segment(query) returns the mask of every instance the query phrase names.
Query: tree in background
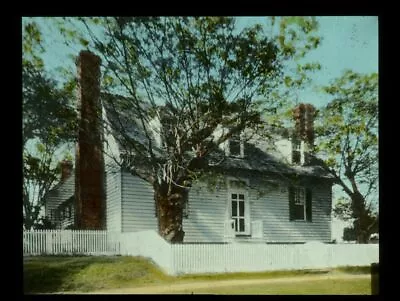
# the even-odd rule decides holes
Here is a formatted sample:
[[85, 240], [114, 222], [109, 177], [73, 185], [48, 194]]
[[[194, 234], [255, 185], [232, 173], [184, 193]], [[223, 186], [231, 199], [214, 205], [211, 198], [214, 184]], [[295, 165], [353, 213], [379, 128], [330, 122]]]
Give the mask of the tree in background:
[[60, 88], [55, 81], [48, 77], [44, 69], [43, 61], [40, 56], [43, 52], [41, 33], [37, 24], [30, 20], [24, 20], [23, 27], [23, 61], [22, 66], [23, 118], [22, 122], [23, 126], [23, 222], [25, 230], [37, 226], [40, 221], [40, 213], [44, 204], [44, 197], [58, 179], [60, 172], [55, 156], [57, 152], [64, 143], [73, 140], [75, 131], [75, 110], [69, 105], [73, 97], [73, 88], [70, 84]]
[[358, 243], [367, 243], [370, 235], [377, 230], [378, 178], [378, 77], [376, 73], [365, 75], [346, 70], [343, 75], [323, 90], [334, 98], [330, 103], [319, 112], [319, 126], [317, 127], [318, 149], [325, 154], [327, 168], [335, 178], [337, 183], [347, 196], [340, 199], [334, 211], [335, 215], [345, 220], [352, 219]]

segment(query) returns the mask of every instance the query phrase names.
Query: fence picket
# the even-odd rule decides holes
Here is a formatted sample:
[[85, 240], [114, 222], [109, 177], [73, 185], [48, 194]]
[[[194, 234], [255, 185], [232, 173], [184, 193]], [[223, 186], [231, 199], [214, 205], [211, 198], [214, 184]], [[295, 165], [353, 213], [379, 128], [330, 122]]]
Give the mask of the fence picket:
[[273, 245], [257, 243], [227, 244], [168, 244], [157, 234], [151, 231], [124, 233], [111, 233], [106, 231], [94, 230], [25, 230], [23, 234], [23, 252], [24, 256], [67, 254], [72, 255], [76, 254], [95, 255], [128, 255], [150, 257], [170, 274], [238, 272], [243, 271], [247, 272], [286, 269], [324, 268], [347, 265], [369, 265], [374, 262], [379, 262], [379, 244], [326, 244], [316, 249], [301, 245], [279, 244]]

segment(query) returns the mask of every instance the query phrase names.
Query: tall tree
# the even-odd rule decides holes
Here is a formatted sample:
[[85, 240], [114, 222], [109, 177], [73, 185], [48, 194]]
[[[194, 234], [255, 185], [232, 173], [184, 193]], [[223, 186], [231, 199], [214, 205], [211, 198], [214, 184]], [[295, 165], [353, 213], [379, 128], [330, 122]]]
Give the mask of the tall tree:
[[[235, 18], [225, 17], [187, 17], [165, 18], [116, 17], [97, 19], [80, 19], [90, 34], [90, 40], [78, 39], [101, 56], [103, 64], [103, 83], [105, 90], [125, 96], [108, 108], [119, 113], [112, 119], [113, 129], [117, 128], [119, 141], [127, 151], [123, 165], [153, 185], [158, 219], [159, 234], [172, 243], [182, 242], [184, 237], [182, 225], [182, 209], [193, 181], [212, 166], [208, 156], [223, 142], [247, 128], [257, 129], [261, 122], [260, 115], [267, 109], [278, 106], [282, 100], [277, 97], [265, 98], [278, 88], [282, 81], [282, 64], [299, 54], [297, 40], [285, 40], [286, 28], [300, 25], [300, 31], [309, 32], [315, 30], [316, 23], [296, 20], [281, 29], [278, 37], [269, 36], [260, 24], [241, 29], [235, 28]], [[136, 120], [141, 132], [133, 136], [132, 129], [127, 127], [129, 120]], [[104, 36], [97, 35], [93, 25], [102, 27]], [[312, 49], [315, 42], [301, 40]]]
[[318, 147], [326, 156], [327, 167], [334, 176], [346, 195], [338, 204], [335, 211], [338, 216], [354, 219], [354, 228], [357, 234], [357, 242], [366, 244], [370, 235], [376, 227], [378, 176], [378, 73], [364, 75], [348, 70], [339, 78], [334, 81], [331, 85], [324, 87], [324, 91], [333, 96], [333, 100], [320, 111], [319, 119], [320, 123], [317, 131], [319, 139]]
[[23, 23], [22, 91], [23, 95], [23, 118], [22, 122], [23, 128], [23, 216], [24, 228], [29, 229], [35, 227], [40, 219], [40, 213], [44, 204], [44, 197], [54, 184], [59, 175], [59, 168], [57, 163], [56, 154], [59, 149], [65, 142], [73, 140], [75, 130], [75, 111], [70, 105], [73, 93], [73, 87], [69, 83], [62, 88], [46, 74], [41, 56], [44, 50], [42, 46], [42, 38], [39, 26], [35, 21], [25, 19]]

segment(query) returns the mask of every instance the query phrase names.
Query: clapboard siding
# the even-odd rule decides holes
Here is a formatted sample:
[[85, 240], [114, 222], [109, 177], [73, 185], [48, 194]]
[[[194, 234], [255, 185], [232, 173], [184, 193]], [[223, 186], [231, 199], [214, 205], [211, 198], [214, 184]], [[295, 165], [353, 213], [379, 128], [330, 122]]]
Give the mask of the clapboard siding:
[[[331, 186], [322, 182], [311, 187], [313, 196], [312, 200], [313, 212], [312, 222], [298, 221], [289, 221], [289, 209], [288, 190], [286, 185], [270, 185], [255, 178], [250, 178], [250, 182], [249, 199], [251, 221], [263, 220], [263, 238], [256, 240], [271, 243], [318, 241], [329, 242], [331, 237], [330, 219], [331, 199]], [[221, 243], [226, 241], [224, 230], [225, 221], [230, 218], [227, 214], [228, 198], [228, 191], [226, 187], [220, 187], [211, 191], [205, 183], [195, 183], [189, 194], [189, 216], [183, 220], [183, 228], [185, 232], [184, 243]], [[122, 231], [127, 232], [132, 231], [157, 230], [157, 220], [155, 216], [155, 210], [152, 187], [145, 181], [128, 173], [122, 173]], [[249, 237], [236, 237], [234, 241], [250, 241], [255, 239]], [[261, 189], [263, 193], [259, 194]]]
[[122, 232], [140, 231], [147, 230], [157, 230], [157, 220], [155, 216], [155, 210], [153, 194], [153, 190], [150, 184], [138, 177], [132, 175], [127, 172], [122, 172]]
[[52, 210], [55, 210], [60, 204], [64, 202], [72, 196], [74, 196], [75, 176], [73, 172], [70, 177], [68, 177], [65, 181], [58, 184], [50, 191], [46, 197], [45, 208], [45, 216], [49, 218], [54, 224], [60, 221], [55, 218], [56, 217], [51, 215]]
[[189, 194], [189, 213], [188, 218], [183, 220], [183, 228], [185, 232], [184, 242], [188, 243], [223, 242], [224, 240], [224, 228], [227, 199], [227, 192], [225, 188], [215, 189], [211, 191], [207, 188], [205, 184], [200, 183], [196, 183], [192, 188]]
[[106, 160], [106, 223], [108, 231], [121, 231], [121, 176], [121, 172], [119, 167], [108, 160]]
[[[263, 220], [264, 234], [264, 240], [267, 242], [303, 242], [313, 240], [328, 242], [331, 237], [330, 215], [331, 203], [331, 185], [323, 183], [310, 187], [312, 190], [312, 222], [300, 221], [289, 221], [289, 208], [288, 191], [287, 186], [283, 185], [273, 187], [264, 195], [258, 198], [256, 190], [251, 190], [251, 215], [253, 220], [259, 219]], [[259, 184], [261, 185], [259, 181], [253, 179], [253, 185]]]

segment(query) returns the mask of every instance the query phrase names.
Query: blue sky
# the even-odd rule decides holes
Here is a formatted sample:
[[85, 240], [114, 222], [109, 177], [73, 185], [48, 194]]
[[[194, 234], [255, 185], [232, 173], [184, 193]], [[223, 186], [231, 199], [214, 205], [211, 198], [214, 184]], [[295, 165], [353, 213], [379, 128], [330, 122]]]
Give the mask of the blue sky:
[[[341, 76], [342, 72], [347, 69], [362, 73], [378, 72], [378, 16], [325, 16], [323, 17], [317, 17], [319, 24], [319, 30], [318, 34], [322, 37], [322, 41], [319, 47], [311, 52], [306, 56], [307, 60], [319, 62], [322, 66], [321, 70], [312, 76], [313, 80], [313, 85], [298, 93], [299, 101], [311, 103], [318, 107], [326, 104], [329, 100], [329, 96], [316, 92], [316, 88], [321, 85], [327, 85], [334, 79]], [[241, 17], [240, 24], [245, 25], [252, 25], [258, 22], [265, 23], [265, 17]]]
[[[316, 91], [319, 86], [328, 84], [334, 79], [340, 76], [345, 69], [350, 69], [356, 72], [365, 73], [378, 72], [378, 17], [374, 16], [326, 16], [317, 18], [319, 25], [319, 34], [322, 38], [322, 42], [319, 47], [308, 54], [307, 60], [319, 62], [322, 66], [322, 69], [313, 75], [313, 84], [302, 91], [298, 91], [298, 101], [311, 103], [318, 107], [326, 104], [329, 100], [329, 96]], [[81, 46], [65, 46], [55, 28], [46, 26], [46, 22], [38, 22], [41, 26], [44, 33], [46, 53], [44, 57], [46, 68], [51, 70], [60, 65], [68, 66], [72, 72], [75, 67], [72, 60], [68, 55], [77, 55], [82, 48]], [[252, 25], [256, 23], [266, 24], [266, 17], [240, 17], [238, 22], [239, 26]]]

